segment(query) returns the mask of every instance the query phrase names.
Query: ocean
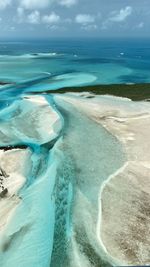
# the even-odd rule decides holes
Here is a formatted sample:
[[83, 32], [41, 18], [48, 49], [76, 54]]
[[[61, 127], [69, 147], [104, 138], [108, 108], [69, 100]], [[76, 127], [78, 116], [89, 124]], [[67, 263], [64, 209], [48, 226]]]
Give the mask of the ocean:
[[139, 39], [130, 40], [126, 39], [116, 40], [102, 39], [65, 39], [61, 40], [58, 39], [54, 40], [36, 41], [0, 42], [0, 81], [18, 84], [22, 83], [21, 90], [30, 91], [41, 91], [54, 89], [58, 89], [64, 87], [97, 84], [135, 83], [146, 83], [150, 82], [150, 75], [149, 71], [150, 63], [150, 43], [148, 39], [140, 41]]

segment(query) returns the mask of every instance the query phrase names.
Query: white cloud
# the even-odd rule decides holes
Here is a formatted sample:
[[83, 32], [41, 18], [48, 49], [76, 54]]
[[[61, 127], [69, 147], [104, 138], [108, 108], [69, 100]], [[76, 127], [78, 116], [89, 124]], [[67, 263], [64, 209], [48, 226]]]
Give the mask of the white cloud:
[[12, 3], [12, 0], [0, 0], [0, 9], [4, 9]]
[[39, 11], [36, 10], [34, 11], [30, 14], [27, 16], [27, 22], [33, 24], [39, 24], [40, 22], [40, 15]]
[[140, 29], [144, 27], [144, 22], [142, 22], [138, 24], [137, 27], [138, 28]]
[[77, 0], [59, 0], [59, 3], [60, 5], [68, 7], [68, 8], [76, 4], [77, 2]]
[[13, 26], [11, 26], [10, 29], [11, 31], [15, 31], [16, 28]]
[[114, 23], [120, 23], [125, 22], [127, 18], [131, 15], [133, 11], [132, 7], [128, 6], [126, 6], [123, 10], [123, 8], [118, 11], [114, 11], [110, 13], [109, 17], [102, 23], [101, 29], [104, 30], [106, 29]]
[[[23, 7], [24, 9], [33, 10], [31, 9], [35, 10], [49, 7], [52, 3], [54, 3], [68, 8], [74, 6], [76, 3], [77, 5], [78, 0], [18, 0], [19, 2], [20, 7]], [[4, 2], [13, 1], [11, 0], [0, 0], [0, 3], [4, 1]]]
[[53, 12], [49, 15], [44, 15], [42, 18], [42, 22], [44, 23], [51, 24], [55, 24], [60, 22], [60, 16], [58, 15], [54, 12]]
[[19, 23], [23, 22], [25, 14], [24, 13], [24, 9], [20, 7], [18, 7], [17, 10], [17, 19]]
[[85, 25], [90, 24], [95, 22], [95, 17], [91, 15], [87, 14], [78, 14], [75, 19], [75, 22], [80, 24]]
[[40, 9], [48, 7], [49, 5], [52, 1], [53, 0], [21, 0], [20, 3], [21, 1], [20, 6], [21, 6], [26, 9]]
[[126, 8], [120, 10], [119, 12], [115, 11], [111, 13], [113, 15], [109, 17], [109, 21], [116, 22], [121, 22], [125, 21], [127, 17], [131, 15], [133, 10], [131, 6], [129, 6], [125, 7]]
[[57, 24], [61, 21], [64, 21], [66, 23], [71, 23], [69, 19], [61, 20], [60, 16], [53, 12], [50, 14], [46, 14], [42, 16], [41, 15], [39, 11], [37, 10], [32, 11], [29, 15], [27, 10], [26, 12], [22, 7], [19, 7], [17, 10], [17, 22], [20, 23], [24, 23], [37, 24], [41, 23], [49, 25], [52, 25], [50, 26]]
[[17, 8], [17, 13], [19, 17], [22, 17], [24, 14], [24, 9], [20, 7]]

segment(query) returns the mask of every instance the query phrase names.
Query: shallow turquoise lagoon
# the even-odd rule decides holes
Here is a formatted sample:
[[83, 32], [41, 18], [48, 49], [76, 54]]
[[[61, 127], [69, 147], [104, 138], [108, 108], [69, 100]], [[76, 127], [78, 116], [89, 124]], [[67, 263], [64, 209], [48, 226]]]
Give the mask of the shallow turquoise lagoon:
[[[43, 132], [39, 135], [37, 124], [35, 124], [40, 107], [36, 107], [33, 103], [26, 100], [18, 100], [8, 107], [2, 110], [0, 114], [1, 124], [1, 146], [16, 146], [26, 145], [31, 151], [29, 172], [26, 183], [19, 194], [22, 200], [6, 230], [6, 236], [0, 243], [1, 247], [0, 258], [0, 265], [6, 267], [10, 266], [29, 267], [74, 267], [79, 265], [75, 255], [79, 256], [82, 265], [86, 266], [90, 266], [93, 261], [96, 267], [97, 262], [104, 263], [109, 261], [103, 251], [97, 239], [96, 232], [96, 225], [99, 210], [98, 203], [98, 196], [103, 181], [107, 179], [109, 175], [121, 167], [124, 161], [124, 155], [121, 146], [117, 140], [101, 126], [88, 118], [59, 96], [54, 96], [47, 95], [46, 98], [50, 106], [58, 113], [60, 122], [56, 129], [56, 134], [48, 137], [43, 127]], [[90, 259], [87, 252], [83, 252], [85, 248], [85, 243], [87, 248], [92, 247], [92, 254]], [[92, 229], [87, 226], [90, 222]], [[31, 123], [35, 128], [31, 129]]]
[[[83, 48], [79, 47], [79, 43], [48, 43], [36, 44], [28, 43], [23, 45], [19, 43], [14, 45], [7, 43], [4, 48], [1, 43], [0, 70], [0, 82], [11, 83], [0, 87], [0, 146], [13, 149], [17, 147], [28, 148], [30, 152], [30, 165], [26, 167], [28, 171], [25, 184], [18, 194], [21, 200], [12, 219], [7, 226], [5, 238], [0, 240], [0, 267], [81, 267], [90, 267], [109, 266], [113, 263], [104, 250], [97, 237], [96, 232], [99, 208], [98, 203], [98, 197], [102, 183], [124, 163], [124, 151], [118, 140], [99, 124], [93, 121], [66, 101], [65, 97], [43, 93], [48, 90], [66, 87], [83, 85], [101, 83], [107, 84], [112, 83], [137, 82], [148, 82], [150, 78], [147, 68], [147, 59], [150, 55], [145, 55], [143, 51], [139, 58], [138, 46], [130, 55], [130, 47], [136, 44], [122, 44], [120, 48], [118, 43], [110, 45], [104, 42], [96, 41], [92, 45], [88, 42], [82, 43]], [[26, 99], [36, 91], [39, 97], [43, 97], [48, 101], [46, 108]], [[57, 123], [52, 124], [51, 118], [52, 114], [47, 108], [56, 112], [58, 116]], [[54, 131], [47, 130], [48, 124]], [[41, 117], [42, 111], [45, 116]]]

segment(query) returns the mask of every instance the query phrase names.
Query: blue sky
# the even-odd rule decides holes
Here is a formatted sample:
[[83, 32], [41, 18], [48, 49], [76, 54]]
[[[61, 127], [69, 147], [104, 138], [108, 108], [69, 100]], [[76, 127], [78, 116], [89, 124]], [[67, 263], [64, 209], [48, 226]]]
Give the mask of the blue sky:
[[74, 0], [0, 0], [0, 39], [5, 38], [26, 38], [67, 37], [81, 36], [100, 37], [120, 37], [124, 36], [137, 37], [149, 37], [150, 33], [150, 0]]

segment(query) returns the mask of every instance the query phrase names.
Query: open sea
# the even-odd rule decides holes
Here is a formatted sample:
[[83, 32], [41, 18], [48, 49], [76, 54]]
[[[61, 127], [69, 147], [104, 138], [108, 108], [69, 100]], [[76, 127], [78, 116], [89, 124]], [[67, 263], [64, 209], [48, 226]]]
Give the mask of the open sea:
[[58, 89], [63, 87], [87, 85], [92, 84], [105, 84], [128, 83], [146, 83], [150, 82], [150, 41], [147, 39], [143, 40], [137, 39], [130, 40], [126, 39], [116, 40], [102, 39], [67, 39], [57, 40], [34, 41], [6, 42], [0, 42], [0, 81], [2, 81], [18, 84], [22, 83], [21, 90], [30, 91], [41, 91], [54, 89]]

